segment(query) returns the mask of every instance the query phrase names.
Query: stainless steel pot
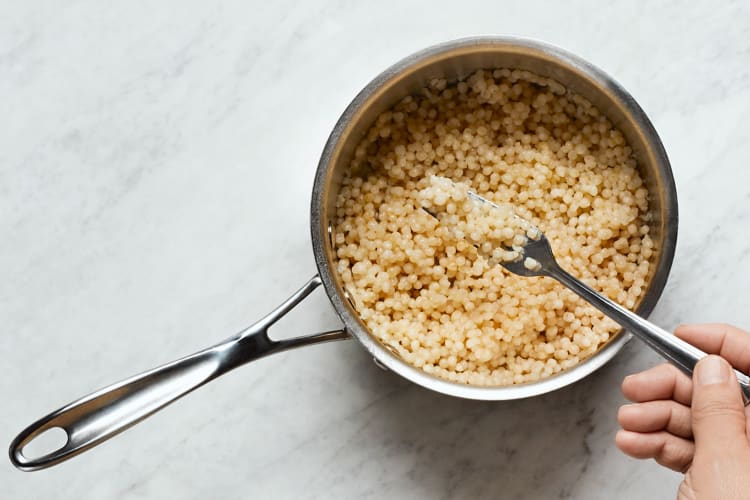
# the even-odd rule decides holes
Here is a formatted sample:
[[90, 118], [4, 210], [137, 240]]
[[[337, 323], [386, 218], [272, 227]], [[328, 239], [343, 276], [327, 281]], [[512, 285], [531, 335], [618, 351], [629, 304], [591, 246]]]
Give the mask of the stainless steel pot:
[[[622, 131], [637, 156], [639, 167], [649, 190], [653, 214], [652, 231], [657, 250], [647, 289], [636, 310], [643, 317], [651, 312], [663, 289], [672, 263], [676, 242], [678, 218], [676, 192], [670, 165], [660, 139], [643, 111], [629, 94], [607, 75], [574, 55], [543, 43], [510, 37], [475, 37], [444, 43], [407, 57], [380, 74], [358, 94], [339, 119], [326, 144], [319, 163], [313, 187], [311, 209], [311, 233], [318, 274], [285, 302], [260, 321], [220, 344], [105, 388], [70, 404], [35, 422], [20, 433], [10, 445], [10, 461], [21, 470], [37, 470], [57, 464], [90, 448], [119, 433], [196, 388], [236, 367], [269, 354], [305, 345], [354, 337], [371, 353], [376, 363], [423, 387], [452, 396], [483, 400], [511, 400], [542, 394], [570, 384], [591, 373], [611, 359], [630, 338], [622, 332], [615, 336], [593, 356], [576, 366], [552, 377], [536, 382], [504, 387], [475, 387], [439, 379], [411, 366], [371, 335], [357, 314], [356, 306], [335, 272], [331, 222], [337, 193], [355, 148], [377, 116], [405, 96], [417, 91], [434, 78], [457, 79], [481, 68], [507, 67], [527, 70], [554, 79], [590, 100]], [[322, 283], [344, 325], [344, 329], [279, 341], [269, 339], [268, 328]], [[63, 428], [68, 439], [62, 447], [40, 457], [25, 457], [22, 449], [39, 434], [56, 427]]]

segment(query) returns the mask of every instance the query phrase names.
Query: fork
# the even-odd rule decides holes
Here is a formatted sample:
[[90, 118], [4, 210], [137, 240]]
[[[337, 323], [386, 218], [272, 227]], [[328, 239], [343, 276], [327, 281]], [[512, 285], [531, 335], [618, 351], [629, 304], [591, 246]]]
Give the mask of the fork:
[[[525, 245], [505, 249], [519, 253], [513, 261], [501, 261], [487, 259], [494, 263], [498, 263], [513, 274], [528, 277], [548, 277], [554, 279], [575, 293], [637, 337], [690, 377], [697, 362], [708, 354], [641, 317], [596, 291], [563, 269], [556, 260], [547, 238], [539, 228], [526, 221], [535, 238], [527, 238]], [[740, 386], [745, 406], [750, 405], [750, 377], [734, 369]], [[489, 205], [497, 209], [501, 207], [470, 190], [467, 195], [475, 202]], [[539, 264], [528, 265], [526, 258], [531, 258]], [[433, 211], [425, 209], [432, 216], [443, 222]]]

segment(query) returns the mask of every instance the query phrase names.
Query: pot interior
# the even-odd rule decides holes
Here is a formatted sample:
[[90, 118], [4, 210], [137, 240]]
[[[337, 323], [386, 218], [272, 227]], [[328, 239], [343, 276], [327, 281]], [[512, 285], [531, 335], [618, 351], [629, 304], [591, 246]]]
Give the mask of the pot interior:
[[355, 149], [379, 114], [389, 109], [404, 97], [417, 92], [433, 79], [444, 78], [450, 82], [467, 76], [479, 69], [509, 68], [526, 70], [557, 81], [592, 102], [624, 135], [635, 154], [640, 172], [649, 191], [651, 218], [651, 234], [656, 246], [646, 288], [635, 309], [640, 315], [647, 316], [655, 305], [665, 285], [674, 254], [677, 230], [677, 199], [670, 165], [660, 140], [645, 114], [630, 95], [608, 76], [588, 63], [559, 49], [537, 42], [511, 38], [481, 37], [450, 42], [430, 48], [406, 58], [383, 72], [358, 94], [339, 119], [325, 147], [316, 174], [311, 207], [311, 232], [317, 265], [328, 295], [349, 331], [386, 367], [425, 387], [456, 396], [487, 400], [516, 399], [550, 391], [578, 380], [611, 359], [629, 338], [621, 332], [614, 336], [593, 356], [572, 368], [540, 381], [501, 387], [475, 387], [439, 379], [407, 364], [371, 335], [359, 317], [335, 270], [333, 248], [330, 236], [336, 197], [344, 174], [350, 165]]

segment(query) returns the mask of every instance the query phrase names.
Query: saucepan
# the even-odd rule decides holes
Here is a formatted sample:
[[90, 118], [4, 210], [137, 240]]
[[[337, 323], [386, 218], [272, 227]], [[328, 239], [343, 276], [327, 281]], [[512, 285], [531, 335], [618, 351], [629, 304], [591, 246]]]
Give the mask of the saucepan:
[[[645, 292], [636, 307], [637, 314], [648, 316], [663, 291], [672, 263], [677, 235], [677, 198], [670, 164], [658, 135], [642, 109], [624, 89], [605, 73], [579, 58], [558, 48], [540, 42], [510, 37], [474, 37], [439, 44], [405, 58], [376, 77], [357, 95], [338, 120], [323, 150], [314, 180], [310, 213], [312, 243], [318, 273], [280, 306], [256, 323], [228, 339], [209, 348], [99, 390], [51, 413], [24, 429], [10, 445], [10, 460], [21, 470], [37, 470], [57, 464], [100, 444], [200, 386], [239, 366], [267, 355], [297, 347], [354, 337], [369, 353], [377, 365], [427, 389], [453, 396], [481, 400], [512, 400], [543, 394], [573, 383], [598, 369], [614, 356], [630, 338], [621, 330], [587, 360], [552, 377], [519, 385], [492, 387], [467, 385], [440, 379], [410, 365], [372, 335], [357, 314], [357, 308], [335, 270], [332, 240], [332, 223], [337, 193], [356, 146], [379, 114], [437, 77], [455, 81], [481, 68], [510, 68], [526, 70], [556, 80], [591, 101], [622, 131], [632, 148], [649, 192], [652, 213], [651, 234], [656, 244], [652, 269]], [[344, 325], [341, 329], [284, 340], [271, 340], [268, 328], [321, 284]], [[63, 446], [42, 456], [27, 457], [23, 448], [42, 433], [53, 428], [61, 428], [67, 437]]]

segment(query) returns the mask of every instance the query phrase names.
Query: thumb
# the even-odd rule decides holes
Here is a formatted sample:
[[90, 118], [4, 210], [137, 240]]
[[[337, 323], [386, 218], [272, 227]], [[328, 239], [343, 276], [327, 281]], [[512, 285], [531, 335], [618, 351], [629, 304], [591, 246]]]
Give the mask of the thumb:
[[692, 425], [696, 450], [696, 459], [702, 455], [707, 459], [716, 459], [723, 456], [733, 456], [728, 452], [741, 450], [746, 453], [750, 448], [746, 434], [746, 420], [743, 402], [738, 382], [730, 365], [719, 356], [709, 355], [697, 363], [693, 374], [692, 417]]

